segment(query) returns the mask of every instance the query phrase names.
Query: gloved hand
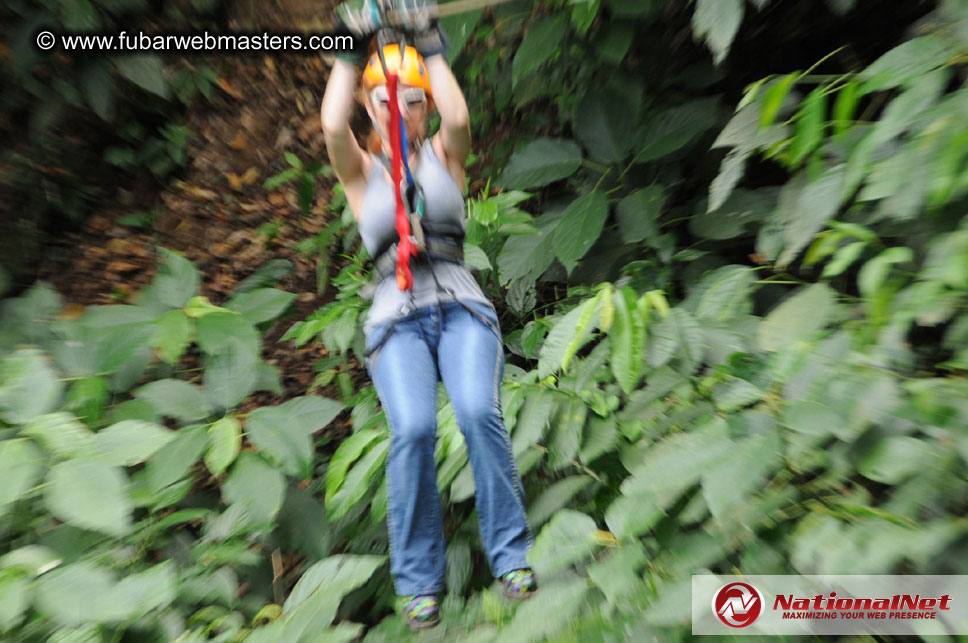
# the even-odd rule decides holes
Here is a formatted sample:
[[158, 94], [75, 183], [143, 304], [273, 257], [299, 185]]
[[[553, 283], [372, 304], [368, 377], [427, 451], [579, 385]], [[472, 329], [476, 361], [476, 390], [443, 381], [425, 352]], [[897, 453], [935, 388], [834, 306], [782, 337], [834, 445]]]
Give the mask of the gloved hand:
[[342, 31], [349, 32], [353, 37], [354, 48], [337, 52], [337, 57], [359, 66], [364, 65], [370, 39], [386, 22], [384, 10], [384, 3], [379, 0], [346, 0], [334, 10], [334, 25], [337, 32]]
[[439, 26], [437, 6], [435, 0], [389, 0], [388, 7], [394, 11], [394, 22], [400, 28], [413, 34], [413, 45], [424, 58], [446, 52], [448, 42], [445, 35]]

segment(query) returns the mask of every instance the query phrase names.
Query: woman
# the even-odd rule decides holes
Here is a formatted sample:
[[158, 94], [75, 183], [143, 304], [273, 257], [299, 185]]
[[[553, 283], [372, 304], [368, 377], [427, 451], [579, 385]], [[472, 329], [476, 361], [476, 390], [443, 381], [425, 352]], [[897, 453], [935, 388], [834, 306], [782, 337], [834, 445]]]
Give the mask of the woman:
[[[403, 620], [414, 630], [434, 626], [439, 622], [438, 594], [443, 588], [445, 557], [442, 517], [434, 462], [437, 381], [441, 380], [450, 396], [473, 470], [480, 532], [493, 574], [500, 579], [509, 598], [526, 599], [537, 589], [536, 577], [524, 559], [533, 539], [525, 517], [523, 494], [501, 410], [499, 392], [505, 359], [496, 312], [465, 265], [421, 257], [412, 259], [413, 289], [402, 291], [391, 272], [378, 284], [364, 327], [368, 357], [365, 362], [390, 425], [391, 443], [386, 464], [391, 568], [397, 595], [404, 596]], [[465, 99], [445, 59], [442, 35], [434, 22], [410, 36], [419, 50], [389, 44], [383, 50], [387, 70], [399, 74], [398, 99], [407, 135], [408, 163], [425, 199], [423, 226], [426, 233], [461, 240], [465, 227], [464, 166], [470, 147], [469, 117]], [[386, 164], [390, 153], [390, 116], [384, 69], [378, 53], [373, 53], [364, 69], [362, 98], [374, 128], [375, 155], [361, 149], [349, 125], [361, 71], [345, 59], [336, 60], [322, 101], [321, 116], [330, 161], [343, 187], [369, 254], [377, 258], [396, 240], [393, 186]], [[435, 105], [441, 116], [440, 130], [427, 140], [429, 114]]]

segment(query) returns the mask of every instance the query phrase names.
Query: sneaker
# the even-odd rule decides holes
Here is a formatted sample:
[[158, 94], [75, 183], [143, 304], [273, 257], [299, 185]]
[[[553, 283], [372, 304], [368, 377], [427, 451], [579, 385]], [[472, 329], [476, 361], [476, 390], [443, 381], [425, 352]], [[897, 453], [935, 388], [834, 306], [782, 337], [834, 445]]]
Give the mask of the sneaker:
[[417, 595], [407, 597], [405, 606], [403, 612], [403, 619], [406, 625], [413, 630], [418, 630], [432, 628], [440, 623], [438, 599], [436, 595]]
[[504, 594], [509, 598], [519, 600], [527, 599], [537, 591], [538, 587], [536, 575], [532, 569], [527, 568], [510, 571], [501, 578], [504, 586]]

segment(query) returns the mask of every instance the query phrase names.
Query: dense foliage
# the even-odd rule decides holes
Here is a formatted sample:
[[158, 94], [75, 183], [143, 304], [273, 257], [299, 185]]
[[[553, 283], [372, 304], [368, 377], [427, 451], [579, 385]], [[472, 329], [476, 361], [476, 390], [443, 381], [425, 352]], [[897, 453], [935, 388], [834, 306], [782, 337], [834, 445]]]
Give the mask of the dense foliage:
[[[771, 69], [730, 97], [730, 56], [751, 24], [786, 26], [785, 3], [700, 0], [693, 4], [591, 0], [505, 8], [452, 20], [453, 64], [471, 100], [477, 138], [513, 130], [478, 163], [505, 191], [486, 190], [470, 202], [466, 251], [488, 293], [508, 304], [502, 323], [509, 355], [501, 398], [537, 538], [532, 555], [543, 589], [523, 606], [509, 605], [492, 582], [477, 534], [473, 482], [462, 437], [442, 385], [439, 395], [437, 465], [447, 527], [447, 586], [442, 625], [421, 638], [439, 640], [678, 640], [687, 637], [692, 573], [966, 574], [968, 487], [968, 310], [968, 2], [954, 0], [933, 5], [909, 36], [852, 66], [822, 54], [799, 69]], [[364, 254], [347, 211], [322, 237], [353, 260], [334, 277], [338, 299], [291, 327], [285, 341], [322, 341], [332, 354], [319, 365], [319, 383], [340, 382], [340, 401], [308, 396], [241, 415], [235, 409], [252, 390], [274, 387], [277, 374], [258, 357], [260, 326], [286, 312], [292, 296], [272, 288], [271, 270], [241, 285], [223, 309], [196, 297], [198, 276], [189, 262], [162, 249], [160, 274], [135, 306], [93, 307], [76, 319], [60, 319], [58, 295], [42, 284], [3, 304], [0, 396], [3, 539], [11, 551], [0, 559], [0, 623], [24, 640], [206, 640], [295, 641], [398, 640], [408, 635], [393, 610], [385, 527], [388, 430], [372, 387], [354, 391], [344, 365], [362, 353]], [[352, 434], [332, 450], [312, 437], [344, 408], [351, 408]], [[862, 7], [838, 0], [821, 22], [864, 18]], [[179, 373], [173, 366], [187, 350], [199, 356], [200, 369]], [[706, 47], [682, 42], [683, 29]]]

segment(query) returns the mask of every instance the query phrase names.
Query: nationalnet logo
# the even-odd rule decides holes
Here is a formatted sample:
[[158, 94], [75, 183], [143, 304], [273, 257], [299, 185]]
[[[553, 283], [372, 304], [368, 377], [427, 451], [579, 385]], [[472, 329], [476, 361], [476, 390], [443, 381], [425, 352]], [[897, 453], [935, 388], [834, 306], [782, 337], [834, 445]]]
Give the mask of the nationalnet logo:
[[939, 635], [968, 634], [968, 575], [756, 575], [738, 576], [693, 575], [692, 580], [692, 632], [698, 635], [734, 635], [741, 629], [744, 636], [875, 634], [928, 636]]
[[762, 612], [764, 602], [762, 594], [753, 585], [743, 582], [733, 582], [722, 586], [712, 597], [712, 609], [717, 618], [724, 624], [734, 628], [742, 628], [753, 624], [759, 617]]

